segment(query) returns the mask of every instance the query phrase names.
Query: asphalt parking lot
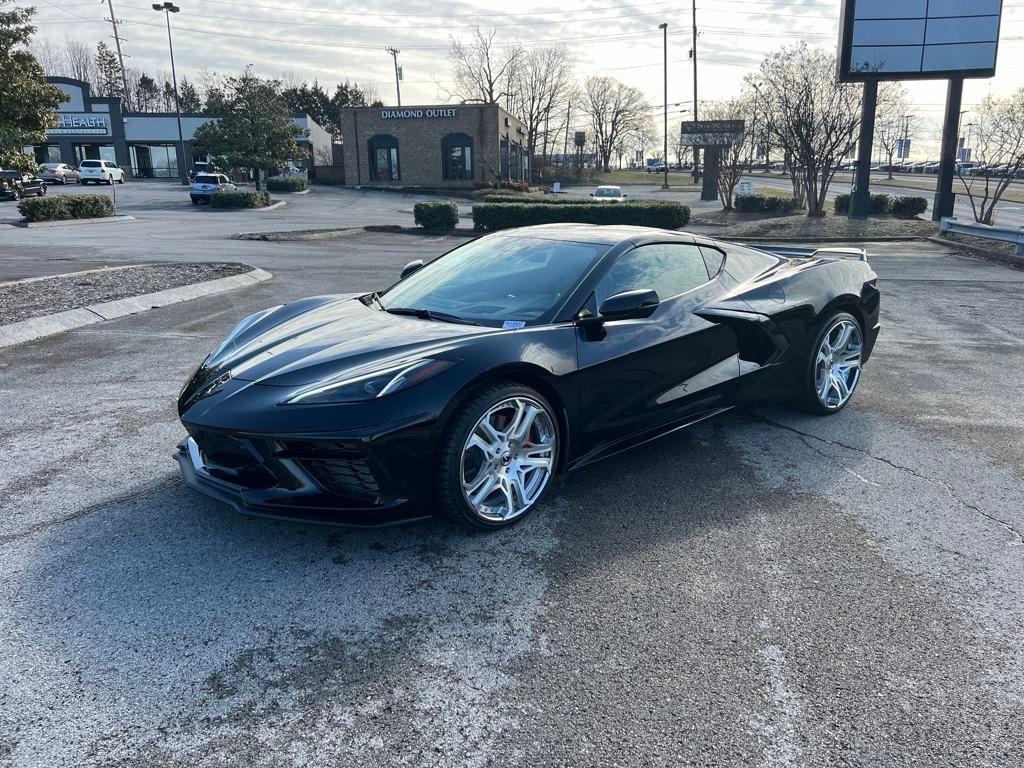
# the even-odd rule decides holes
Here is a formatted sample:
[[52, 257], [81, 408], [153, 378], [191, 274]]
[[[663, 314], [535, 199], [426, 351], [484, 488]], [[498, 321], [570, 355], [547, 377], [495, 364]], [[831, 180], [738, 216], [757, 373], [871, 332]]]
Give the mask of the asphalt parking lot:
[[[268, 213], [149, 208], [140, 191], [131, 223], [0, 232], [0, 280], [102, 264], [171, 260], [244, 261], [276, 275], [257, 286], [113, 321], [0, 351], [0, 568], [0, 766], [103, 767], [270, 766], [1019, 766], [1024, 764], [1024, 485], [1022, 270], [953, 256], [931, 243], [868, 244], [883, 292], [883, 331], [855, 402], [837, 417], [816, 419], [773, 406], [729, 414], [564, 478], [537, 512], [507, 532], [468, 536], [442, 522], [368, 532], [246, 520], [183, 487], [170, 454], [182, 434], [173, 405], [185, 377], [236, 321], [249, 312], [301, 296], [382, 288], [409, 260], [441, 254], [460, 239], [363, 233], [331, 240], [283, 243], [228, 240], [231, 231], [411, 222], [411, 197], [327, 189]], [[153, 185], [146, 196], [181, 192]]]

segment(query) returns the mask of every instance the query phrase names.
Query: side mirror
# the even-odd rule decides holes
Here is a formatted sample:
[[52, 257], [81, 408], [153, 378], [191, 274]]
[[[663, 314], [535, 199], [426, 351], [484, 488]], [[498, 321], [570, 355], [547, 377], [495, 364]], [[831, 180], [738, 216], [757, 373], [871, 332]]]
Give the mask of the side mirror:
[[660, 304], [660, 299], [656, 291], [648, 289], [640, 289], [616, 294], [606, 299], [601, 305], [599, 311], [600, 318], [605, 321], [648, 318]]
[[403, 280], [409, 276], [416, 272], [424, 266], [424, 263], [422, 259], [417, 259], [407, 264], [400, 273], [400, 280]]
[[622, 194], [623, 199], [628, 197], [628, 194]]

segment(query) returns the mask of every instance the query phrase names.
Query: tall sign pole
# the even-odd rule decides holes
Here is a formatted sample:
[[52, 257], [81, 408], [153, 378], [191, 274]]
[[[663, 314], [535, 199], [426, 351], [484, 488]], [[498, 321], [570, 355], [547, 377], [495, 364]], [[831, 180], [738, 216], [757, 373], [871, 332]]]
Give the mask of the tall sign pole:
[[960, 114], [963, 90], [963, 78], [954, 78], [949, 81], [936, 192], [933, 203], [932, 220], [939, 221], [944, 217], [953, 217], [955, 205], [955, 197], [952, 191], [956, 170]]
[[857, 163], [853, 193], [847, 216], [852, 219], [866, 219], [869, 213], [870, 203], [870, 182], [873, 141], [877, 103], [878, 83], [875, 79], [864, 83], [864, 87]]

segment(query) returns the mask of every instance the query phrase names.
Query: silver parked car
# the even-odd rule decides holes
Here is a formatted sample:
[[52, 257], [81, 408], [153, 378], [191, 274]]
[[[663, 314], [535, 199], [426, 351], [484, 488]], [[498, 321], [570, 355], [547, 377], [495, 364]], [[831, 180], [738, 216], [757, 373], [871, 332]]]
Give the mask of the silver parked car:
[[197, 206], [202, 201], [209, 202], [213, 194], [218, 191], [234, 191], [238, 189], [226, 175], [218, 173], [201, 174], [194, 176], [191, 184], [190, 195], [192, 203]]
[[40, 167], [39, 177], [47, 182], [63, 185], [70, 183], [78, 183], [79, 179], [79, 175], [78, 170], [67, 164], [63, 163], [43, 163]]

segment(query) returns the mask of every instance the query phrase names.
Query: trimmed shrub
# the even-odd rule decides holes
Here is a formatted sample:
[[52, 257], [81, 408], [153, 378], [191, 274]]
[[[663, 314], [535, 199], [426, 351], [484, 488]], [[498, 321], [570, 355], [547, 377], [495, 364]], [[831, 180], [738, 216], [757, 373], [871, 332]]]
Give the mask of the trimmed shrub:
[[66, 201], [69, 214], [68, 218], [74, 219], [87, 218], [99, 218], [112, 216], [116, 213], [112, 198], [105, 195], [66, 195], [59, 198]]
[[634, 201], [617, 203], [570, 204], [566, 205], [539, 203], [483, 203], [474, 205], [472, 210], [475, 230], [494, 231], [509, 228], [552, 223], [585, 223], [603, 225], [632, 225], [671, 229], [681, 228], [689, 222], [690, 209], [682, 204], [668, 201]]
[[736, 210], [747, 213], [760, 212], [773, 212], [790, 213], [798, 210], [798, 202], [792, 198], [755, 194], [753, 195], [735, 195], [734, 206]]
[[888, 194], [871, 194], [869, 200], [869, 214], [877, 215], [882, 214], [889, 213], [891, 209], [892, 199]]
[[308, 188], [308, 184], [307, 179], [301, 176], [282, 176], [278, 177], [271, 177], [266, 180], [266, 189], [270, 192], [282, 192], [291, 193], [303, 191]]
[[459, 211], [456, 203], [448, 201], [433, 201], [429, 202], [419, 202], [414, 205], [414, 219], [417, 226], [432, 230], [452, 230], [457, 227], [459, 218]]
[[270, 196], [268, 191], [218, 191], [211, 194], [210, 203], [212, 207], [223, 208], [258, 208], [270, 206]]
[[891, 213], [895, 216], [902, 218], [913, 218], [926, 212], [928, 205], [927, 199], [922, 197], [896, 197], [892, 200], [891, 209]]
[[33, 222], [108, 217], [114, 215], [115, 211], [112, 199], [104, 195], [70, 195], [26, 199], [19, 202], [18, 209], [26, 221]]
[[852, 195], [844, 193], [844, 194], [837, 195], [834, 201], [834, 211], [836, 215], [847, 215], [849, 212], [849, 208]]
[[528, 182], [522, 181], [506, 180], [502, 180], [500, 189], [504, 189], [522, 193], [529, 192], [529, 186]]

